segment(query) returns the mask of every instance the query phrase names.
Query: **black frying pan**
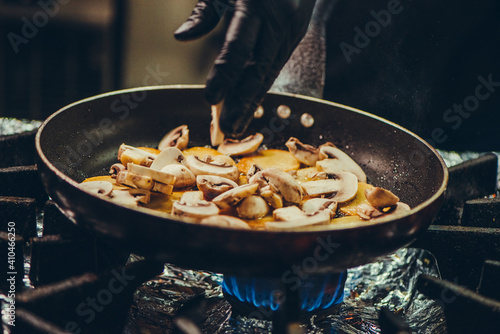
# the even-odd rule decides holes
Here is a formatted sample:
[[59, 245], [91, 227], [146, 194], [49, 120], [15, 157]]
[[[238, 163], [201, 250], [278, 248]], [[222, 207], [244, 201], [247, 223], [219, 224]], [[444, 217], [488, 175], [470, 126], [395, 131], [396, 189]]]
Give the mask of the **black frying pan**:
[[[263, 103], [265, 111], [264, 118], [253, 120], [248, 133], [260, 132], [265, 135], [264, 143], [269, 147], [285, 148], [284, 144], [290, 136], [298, 137], [301, 141], [315, 145], [330, 141], [336, 144], [361, 165], [371, 183], [391, 190], [412, 207], [409, 215], [386, 218], [382, 222], [344, 226], [332, 226], [307, 232], [301, 231], [279, 232], [233, 230], [187, 223], [169, 215], [151, 215], [147, 210], [125, 208], [80, 190], [76, 185], [89, 176], [106, 175], [110, 165], [116, 162], [117, 148], [123, 143], [138, 146], [155, 146], [166, 132], [179, 125], [186, 124], [190, 127], [190, 146], [209, 144], [210, 107], [203, 100], [201, 86], [171, 86], [125, 90], [97, 96], [77, 102], [60, 110], [48, 118], [40, 128], [36, 137], [39, 170], [48, 193], [68, 218], [101, 236], [116, 240], [132, 251], [151, 258], [192, 268], [244, 275], [280, 275], [296, 265], [304, 271], [334, 272], [366, 263], [409, 244], [430, 225], [441, 204], [448, 179], [447, 167], [437, 153], [425, 142], [403, 128], [377, 117], [355, 109], [317, 99], [287, 94], [268, 94]], [[274, 112], [281, 103], [292, 109], [292, 116], [286, 120], [279, 119]], [[309, 128], [303, 128], [299, 117], [306, 112], [312, 114], [316, 122]]]

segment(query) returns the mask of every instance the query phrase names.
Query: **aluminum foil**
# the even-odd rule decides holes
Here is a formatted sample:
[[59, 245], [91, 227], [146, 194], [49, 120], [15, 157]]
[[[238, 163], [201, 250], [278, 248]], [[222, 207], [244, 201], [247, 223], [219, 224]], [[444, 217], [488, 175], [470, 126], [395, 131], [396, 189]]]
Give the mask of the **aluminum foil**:
[[42, 123], [42, 122], [34, 120], [30, 120], [10, 118], [4, 118], [0, 117], [0, 135], [9, 135], [16, 134], [28, 131], [31, 131], [38, 128]]
[[[420, 274], [439, 276], [437, 264], [432, 254], [423, 249], [401, 249], [377, 262], [349, 269], [345, 289], [345, 299], [338, 315], [314, 315], [301, 326], [304, 333], [318, 334], [323, 333], [380, 333], [378, 322], [379, 311], [382, 306], [386, 306], [403, 317], [415, 333], [446, 333], [445, 318], [440, 306], [435, 302], [426, 298], [415, 290], [415, 283]], [[148, 282], [137, 291], [125, 333], [163, 333], [172, 331], [175, 327], [175, 319], [186, 303], [194, 298], [201, 299], [204, 304], [204, 315], [198, 325], [201, 333], [272, 333], [272, 325], [270, 321], [247, 318], [232, 314], [231, 306], [223, 297], [220, 285], [223, 276], [216, 274], [180, 269], [172, 265], [166, 265], [164, 273], [154, 280]]]

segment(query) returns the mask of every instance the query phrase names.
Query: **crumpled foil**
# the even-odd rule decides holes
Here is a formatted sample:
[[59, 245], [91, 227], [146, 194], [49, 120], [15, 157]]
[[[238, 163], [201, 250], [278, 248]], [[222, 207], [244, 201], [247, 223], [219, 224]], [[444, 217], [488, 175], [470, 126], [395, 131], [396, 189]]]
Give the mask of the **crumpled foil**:
[[42, 123], [42, 122], [34, 120], [19, 119], [11, 118], [6, 118], [0, 117], [0, 135], [9, 135], [16, 134], [24, 132], [31, 131], [38, 128]]
[[[404, 318], [414, 333], [446, 333], [445, 318], [441, 308], [436, 302], [427, 298], [414, 289], [419, 274], [439, 276], [437, 264], [432, 254], [425, 250], [409, 248], [403, 248], [391, 255], [381, 258], [380, 261], [349, 269], [345, 289], [345, 298], [339, 314], [325, 315], [313, 315], [302, 327], [304, 333], [380, 333], [378, 322], [379, 310], [383, 305]], [[254, 319], [232, 314], [231, 305], [223, 298], [221, 286], [222, 275], [181, 269], [171, 265], [166, 265], [164, 273], [155, 279], [146, 283], [136, 293], [126, 328], [124, 333], [166, 333], [174, 330], [176, 315], [181, 311], [184, 304], [196, 297], [203, 296], [205, 304], [203, 319], [198, 325], [202, 333], [272, 333], [272, 325], [270, 321]]]

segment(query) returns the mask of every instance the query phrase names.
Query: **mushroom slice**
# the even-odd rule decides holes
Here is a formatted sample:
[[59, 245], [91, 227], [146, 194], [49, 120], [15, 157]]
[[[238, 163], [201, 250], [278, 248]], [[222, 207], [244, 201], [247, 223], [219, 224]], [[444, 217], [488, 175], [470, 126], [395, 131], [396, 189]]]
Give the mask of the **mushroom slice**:
[[170, 184], [166, 184], [159, 182], [154, 182], [153, 186], [152, 191], [162, 193], [166, 195], [171, 195], [173, 191], [174, 187], [174, 186]]
[[324, 211], [320, 211], [312, 215], [308, 215], [299, 218], [281, 222], [267, 222], [264, 227], [268, 230], [288, 230], [310, 226], [319, 225], [328, 225], [330, 222], [330, 215], [325, 209]]
[[315, 197], [325, 196], [340, 203], [347, 202], [355, 197], [358, 187], [358, 179], [354, 174], [347, 172], [342, 172], [335, 174], [335, 179], [311, 181], [302, 183], [302, 187], [308, 196]]
[[129, 163], [134, 163], [140, 165], [149, 167], [155, 159], [156, 159], [157, 155], [135, 147], [129, 145], [121, 144], [118, 153], [118, 160], [125, 166]]
[[256, 219], [264, 217], [269, 211], [269, 207], [265, 200], [260, 196], [256, 195], [252, 195], [243, 199], [238, 205], [237, 210], [239, 217], [246, 219]]
[[278, 168], [266, 168], [261, 173], [263, 178], [267, 180], [271, 184], [275, 186], [286, 201], [292, 203], [299, 204], [302, 200], [303, 194], [301, 185], [289, 174]]
[[180, 164], [184, 165], [186, 160], [184, 156], [181, 151], [177, 148], [173, 147], [169, 147], [162, 150], [155, 160], [151, 164], [150, 168], [154, 170], [160, 170], [164, 167], [168, 165], [175, 164]]
[[108, 196], [112, 193], [113, 189], [113, 185], [111, 182], [105, 181], [87, 181], [89, 182], [84, 182], [78, 185], [79, 188], [86, 191], [96, 195], [107, 196]]
[[378, 187], [373, 188], [365, 190], [365, 194], [366, 198], [370, 204], [374, 207], [381, 207], [379, 208], [391, 207], [395, 205], [399, 202], [399, 198], [388, 190]]
[[174, 175], [159, 171], [160, 170], [155, 170], [144, 166], [138, 165], [131, 163], [130, 162], [127, 166], [127, 171], [131, 172], [145, 176], [151, 177], [153, 180], [167, 185], [174, 184], [176, 180]]
[[278, 221], [287, 221], [297, 219], [301, 217], [305, 217], [306, 213], [296, 206], [288, 206], [290, 207], [286, 207], [275, 209], [273, 212], [273, 218]]
[[130, 193], [130, 189], [126, 189], [122, 190], [114, 190], [109, 199], [113, 202], [120, 205], [131, 206], [137, 206], [139, 201], [139, 197], [136, 197]]
[[131, 189], [130, 188], [129, 193], [136, 198], [137, 202], [143, 203], [144, 204], [148, 204], [150, 201], [151, 194], [149, 190], [141, 189]]
[[167, 174], [173, 175], [175, 177], [174, 188], [180, 188], [191, 187], [196, 184], [196, 178], [194, 174], [186, 166], [178, 164], [172, 164], [166, 166], [162, 168], [160, 172]]
[[290, 137], [290, 138], [285, 144], [288, 148], [290, 153], [293, 154], [296, 159], [305, 165], [310, 166], [314, 166], [318, 158], [319, 153], [319, 149], [307, 144], [304, 144], [294, 137]]
[[198, 189], [202, 191], [206, 200], [211, 200], [226, 191], [238, 187], [238, 184], [235, 182], [226, 178], [221, 177], [212, 175], [198, 175], [196, 178], [196, 182]]
[[252, 195], [256, 192], [258, 188], [258, 184], [247, 184], [234, 188], [223, 193], [215, 198], [211, 201], [216, 204], [221, 210], [226, 210], [237, 205], [244, 198]]
[[200, 201], [194, 204], [181, 201], [174, 201], [171, 214], [179, 216], [186, 217], [197, 219], [201, 219], [215, 215], [219, 215], [219, 208], [213, 203], [205, 201]]
[[261, 133], [257, 133], [254, 135], [248, 136], [240, 141], [232, 139], [227, 139], [218, 147], [218, 151], [224, 154], [232, 156], [237, 155], [237, 156], [249, 154], [255, 152], [263, 141], [264, 137]]
[[319, 154], [320, 160], [316, 162], [316, 166], [320, 171], [324, 171], [328, 174], [333, 174], [341, 172], [350, 172], [357, 176], [358, 180], [366, 183], [367, 180], [366, 175], [360, 166], [348, 155], [339, 149], [333, 146], [326, 145], [322, 145], [319, 149]]
[[234, 166], [236, 166], [236, 164], [234, 160], [230, 157], [226, 155], [222, 154], [218, 154], [220, 155], [209, 156], [211, 157], [211, 161], [218, 164], [226, 164]]
[[183, 193], [180, 199], [181, 202], [190, 203], [188, 204], [193, 204], [193, 205], [199, 202], [204, 201], [204, 195], [202, 191], [187, 191]]
[[139, 188], [149, 190], [153, 189], [153, 179], [150, 177], [127, 171], [122, 171], [117, 174], [116, 183], [119, 184], [123, 184], [135, 188]]
[[212, 105], [211, 109], [212, 115], [212, 120], [210, 124], [210, 133], [211, 145], [215, 147], [223, 143], [224, 139], [224, 134], [220, 128], [220, 124], [219, 121], [222, 109], [223, 103], [223, 101], [222, 101], [216, 105]]
[[235, 182], [239, 179], [239, 172], [237, 167], [224, 163], [217, 163], [213, 161], [206, 162], [202, 160], [197, 156], [188, 156], [186, 160], [186, 164], [187, 166], [195, 176], [202, 175], [213, 175], [223, 177], [231, 180]]
[[278, 193], [278, 192], [277, 188], [273, 185], [270, 184], [260, 189], [260, 193], [261, 197], [263, 197], [270, 206], [276, 209], [284, 207], [283, 206], [283, 199]]
[[380, 216], [384, 215], [384, 212], [378, 210], [378, 209], [367, 203], [362, 203], [356, 207], [356, 213], [363, 219], [368, 220], [374, 218], [380, 217]]
[[126, 168], [123, 164], [119, 163], [114, 163], [110, 168], [109, 173], [112, 178], [115, 179], [118, 173], [118, 172], [126, 170]]
[[333, 218], [335, 215], [337, 208], [337, 203], [335, 200], [324, 198], [314, 198], [308, 200], [304, 202], [302, 206], [302, 210], [307, 214], [312, 214], [318, 211], [329, 210], [330, 212], [330, 216]]
[[232, 216], [224, 215], [215, 215], [217, 216], [212, 216], [202, 219], [200, 223], [202, 225], [206, 225], [227, 228], [242, 229], [246, 229], [246, 230], [250, 229], [249, 225], [244, 221], [238, 218]]
[[158, 149], [162, 151], [169, 147], [174, 147], [180, 150], [182, 150], [186, 148], [188, 144], [189, 140], [189, 130], [187, 125], [182, 125], [170, 131], [162, 138], [158, 145]]
[[247, 172], [246, 175], [247, 182], [250, 182], [250, 179], [257, 173], [263, 170], [263, 168], [256, 164], [252, 164], [252, 165]]

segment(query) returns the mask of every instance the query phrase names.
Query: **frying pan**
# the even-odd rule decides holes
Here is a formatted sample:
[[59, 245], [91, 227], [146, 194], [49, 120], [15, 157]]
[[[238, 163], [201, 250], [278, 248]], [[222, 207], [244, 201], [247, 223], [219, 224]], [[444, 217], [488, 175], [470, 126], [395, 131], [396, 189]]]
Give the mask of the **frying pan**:
[[[210, 107], [203, 101], [202, 86], [158, 86], [112, 92], [83, 100], [63, 108], [52, 115], [41, 125], [36, 137], [38, 166], [45, 188], [62, 212], [75, 223], [106, 239], [117, 241], [129, 250], [154, 260], [174, 263], [180, 266], [231, 274], [277, 276], [290, 271], [317, 272], [336, 272], [372, 261], [409, 244], [430, 225], [442, 202], [448, 178], [447, 167], [433, 148], [415, 135], [395, 124], [362, 111], [314, 98], [289, 94], [269, 93], [263, 102], [264, 116], [252, 122], [247, 133], [264, 133], [264, 144], [268, 147], [286, 149], [284, 144], [291, 135], [314, 146], [330, 141], [346, 152], [364, 169], [370, 183], [391, 190], [413, 209], [405, 216], [388, 216], [377, 222], [367, 222], [360, 224], [325, 226], [306, 231], [271, 231], [237, 230], [193, 224], [167, 214], [152, 214], [148, 209], [123, 207], [80, 190], [77, 185], [87, 177], [107, 174], [108, 167], [117, 161], [117, 151], [120, 144], [155, 147], [164, 134], [175, 127], [186, 123], [190, 129], [190, 146], [209, 145]], [[291, 108], [291, 116], [287, 119], [277, 118], [276, 109], [281, 104]], [[303, 113], [310, 113], [315, 121], [313, 126], [306, 128], [299, 122]]]

